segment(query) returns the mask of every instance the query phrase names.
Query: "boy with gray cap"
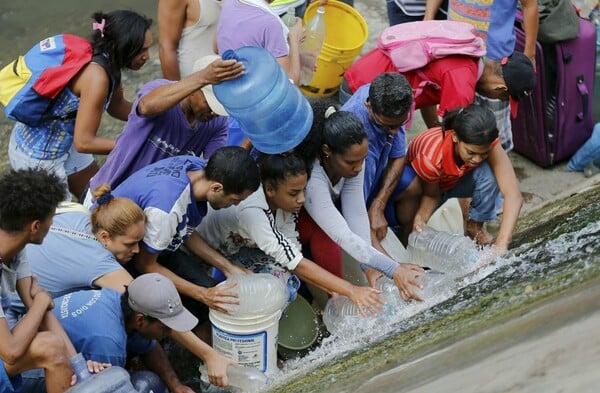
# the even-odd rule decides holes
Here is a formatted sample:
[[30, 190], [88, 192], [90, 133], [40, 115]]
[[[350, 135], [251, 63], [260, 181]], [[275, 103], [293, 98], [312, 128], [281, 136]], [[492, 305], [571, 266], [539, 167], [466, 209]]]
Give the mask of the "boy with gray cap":
[[[74, 292], [55, 299], [56, 306], [53, 311], [72, 341], [77, 351], [82, 353], [85, 358], [124, 367], [128, 355], [139, 355], [147, 368], [158, 375], [172, 393], [193, 393], [191, 388], [182, 384], [169, 362], [165, 353], [158, 341], [170, 336], [172, 332], [179, 335], [177, 339], [191, 333], [198, 321], [183, 305], [180, 297], [172, 281], [158, 273], [150, 273], [139, 276], [128, 285], [124, 294], [108, 288]], [[225, 372], [227, 365], [235, 362], [215, 352], [208, 344], [204, 344], [203, 352], [200, 356], [211, 370], [220, 370], [221, 378], [211, 378], [211, 382], [221, 385], [227, 385]], [[156, 387], [154, 391], [163, 391]], [[133, 372], [132, 381], [136, 378]], [[220, 373], [213, 371], [215, 375]]]

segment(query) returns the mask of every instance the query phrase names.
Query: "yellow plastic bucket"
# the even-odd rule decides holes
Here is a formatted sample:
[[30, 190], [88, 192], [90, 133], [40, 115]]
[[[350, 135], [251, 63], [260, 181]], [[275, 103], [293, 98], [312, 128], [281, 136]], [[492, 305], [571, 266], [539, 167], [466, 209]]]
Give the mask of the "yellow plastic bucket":
[[[315, 97], [327, 97], [336, 93], [341, 83], [344, 72], [361, 52], [362, 48], [368, 38], [368, 28], [366, 22], [360, 13], [349, 5], [336, 0], [329, 0], [325, 6], [325, 12], [324, 16], [326, 29], [326, 35], [322, 49], [318, 57], [316, 70], [310, 83], [306, 86], [301, 86], [301, 90], [305, 95]], [[304, 25], [315, 15], [320, 2], [314, 1], [307, 9], [304, 15]]]

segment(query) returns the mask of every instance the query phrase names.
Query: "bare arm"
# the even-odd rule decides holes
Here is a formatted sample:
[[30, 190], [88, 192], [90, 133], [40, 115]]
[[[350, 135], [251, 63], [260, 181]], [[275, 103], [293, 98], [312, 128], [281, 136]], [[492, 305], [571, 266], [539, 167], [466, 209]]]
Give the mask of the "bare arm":
[[97, 136], [98, 129], [100, 125], [101, 116], [104, 111], [104, 105], [108, 96], [109, 78], [104, 69], [99, 64], [89, 63], [71, 83], [70, 86], [73, 92], [80, 97], [80, 101], [75, 122], [74, 137], [74, 146], [76, 150], [82, 153], [107, 154], [114, 148], [114, 140]]
[[370, 287], [361, 287], [353, 285], [349, 282], [334, 275], [308, 259], [303, 258], [297, 266], [294, 273], [304, 280], [325, 290], [330, 293], [337, 293], [348, 297], [355, 303], [362, 314], [365, 315], [365, 307], [371, 314], [376, 314], [376, 310], [383, 311], [382, 306], [383, 302], [378, 295], [379, 291]]
[[296, 25], [290, 28], [288, 35], [289, 52], [288, 56], [278, 57], [277, 60], [294, 84], [298, 86], [300, 75], [300, 43], [304, 36], [304, 28], [301, 19], [297, 18]]
[[140, 246], [140, 252], [134, 259], [136, 269], [143, 273], [157, 272], [169, 278], [175, 285], [179, 293], [187, 296], [205, 304], [216, 310], [224, 312], [228, 312], [226, 305], [239, 303], [237, 294], [229, 291], [236, 284], [226, 284], [211, 288], [202, 287], [191, 282], [179, 276], [157, 262], [157, 254], [151, 254], [144, 246]]
[[443, 2], [443, 0], [426, 0], [426, 7], [425, 14], [423, 20], [431, 20], [435, 19], [435, 17], [441, 6]]
[[398, 157], [400, 158], [389, 159], [386, 170], [383, 176], [382, 185], [368, 210], [369, 219], [373, 237], [379, 240], [383, 239], [387, 232], [388, 223], [385, 217], [384, 211], [386, 206], [390, 200], [392, 194], [397, 186], [404, 167], [405, 157]]
[[111, 99], [107, 111], [112, 117], [123, 121], [127, 121], [130, 112], [132, 108], [132, 102], [126, 100], [124, 96], [122, 84], [117, 85]]
[[441, 193], [439, 186], [439, 183], [429, 183], [421, 179], [419, 179], [421, 183], [423, 194], [421, 198], [420, 204], [415, 216], [413, 223], [413, 229], [417, 230], [426, 224], [431, 216], [437, 208], [439, 204]]
[[148, 117], [154, 116], [163, 112], [178, 104], [185, 98], [194, 92], [203, 87], [210, 84], [216, 84], [226, 80], [237, 78], [243, 74], [243, 64], [233, 60], [225, 60], [217, 59], [205, 68], [190, 75], [175, 83], [160, 86], [147, 94], [141, 98], [138, 104], [137, 110], [140, 115]]
[[196, 255], [204, 261], [219, 269], [228, 277], [234, 274], [246, 274], [245, 270], [232, 263], [219, 252], [210, 246], [198, 232], [194, 231], [185, 242], [186, 248], [191, 252]]
[[[67, 352], [70, 357], [75, 355], [76, 351], [71, 341], [58, 320], [51, 311], [54, 305], [53, 299], [51, 305], [44, 314], [40, 325], [39, 330], [44, 330], [52, 332], [63, 339]], [[45, 289], [39, 286], [35, 275], [23, 278], [17, 282], [17, 289], [23, 301], [26, 306], [33, 303], [33, 299], [41, 294], [46, 294], [50, 296]]]
[[536, 0], [521, 0], [523, 17], [523, 29], [525, 33], [525, 42], [524, 53], [532, 62], [535, 69], [535, 56], [539, 22], [538, 11], [538, 4]]
[[226, 371], [229, 364], [235, 364], [234, 361], [218, 353], [209, 345], [201, 340], [192, 332], [177, 332], [173, 331], [171, 335], [173, 339], [183, 346], [203, 361], [207, 367], [208, 371], [209, 382], [218, 386], [227, 386], [228, 383]]
[[103, 275], [97, 279], [93, 281], [93, 284], [98, 287], [105, 288], [110, 288], [124, 294], [125, 286], [130, 284], [133, 279], [130, 273], [123, 269], [119, 269], [112, 272]]
[[40, 329], [45, 315], [53, 306], [53, 300], [47, 292], [42, 290], [36, 293], [31, 294], [29, 290], [31, 286], [31, 277], [27, 277], [17, 281], [17, 290], [28, 310], [27, 314], [21, 319], [11, 331], [5, 318], [0, 318], [0, 357], [5, 362], [9, 364], [13, 364], [21, 358], [26, 352], [34, 338]]
[[193, 393], [194, 391], [190, 388], [182, 384], [172, 367], [166, 354], [161, 345], [158, 342], [153, 350], [142, 357], [143, 362], [149, 369], [157, 374], [166, 384], [170, 392], [175, 393]]
[[502, 221], [500, 227], [498, 235], [495, 242], [495, 246], [504, 251], [507, 250], [513, 234], [523, 202], [522, 195], [519, 188], [519, 184], [508, 156], [499, 143], [491, 150], [488, 161], [498, 184], [500, 191], [504, 197]]
[[177, 51], [186, 19], [187, 5], [187, 0], [159, 0], [158, 5], [159, 57], [163, 74], [166, 79], [175, 80], [180, 80], [180, 73], [177, 55]]

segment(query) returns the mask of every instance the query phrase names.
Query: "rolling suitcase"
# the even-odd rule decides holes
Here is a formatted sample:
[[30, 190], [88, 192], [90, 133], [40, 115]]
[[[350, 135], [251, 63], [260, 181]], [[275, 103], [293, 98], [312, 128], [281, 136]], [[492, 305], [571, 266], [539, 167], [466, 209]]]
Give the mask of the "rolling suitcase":
[[[512, 127], [514, 150], [543, 167], [548, 167], [562, 160], [568, 159], [590, 137], [593, 127], [593, 99], [595, 70], [596, 32], [594, 25], [585, 19], [579, 18], [579, 37], [572, 40], [543, 45], [538, 42], [536, 48], [537, 79], [535, 88], [531, 95], [520, 100], [518, 114], [512, 121]], [[516, 50], [523, 51], [525, 39], [524, 31], [516, 25]]]

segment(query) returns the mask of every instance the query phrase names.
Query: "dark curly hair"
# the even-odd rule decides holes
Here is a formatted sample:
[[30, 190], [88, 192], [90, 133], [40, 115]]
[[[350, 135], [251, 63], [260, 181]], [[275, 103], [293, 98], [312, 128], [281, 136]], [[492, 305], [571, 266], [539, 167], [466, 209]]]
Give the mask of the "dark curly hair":
[[44, 220], [53, 214], [59, 202], [64, 199], [65, 191], [65, 186], [56, 175], [42, 169], [28, 169], [16, 170], [12, 169], [0, 175], [0, 229], [9, 232], [19, 232], [32, 222], [38, 220]]

